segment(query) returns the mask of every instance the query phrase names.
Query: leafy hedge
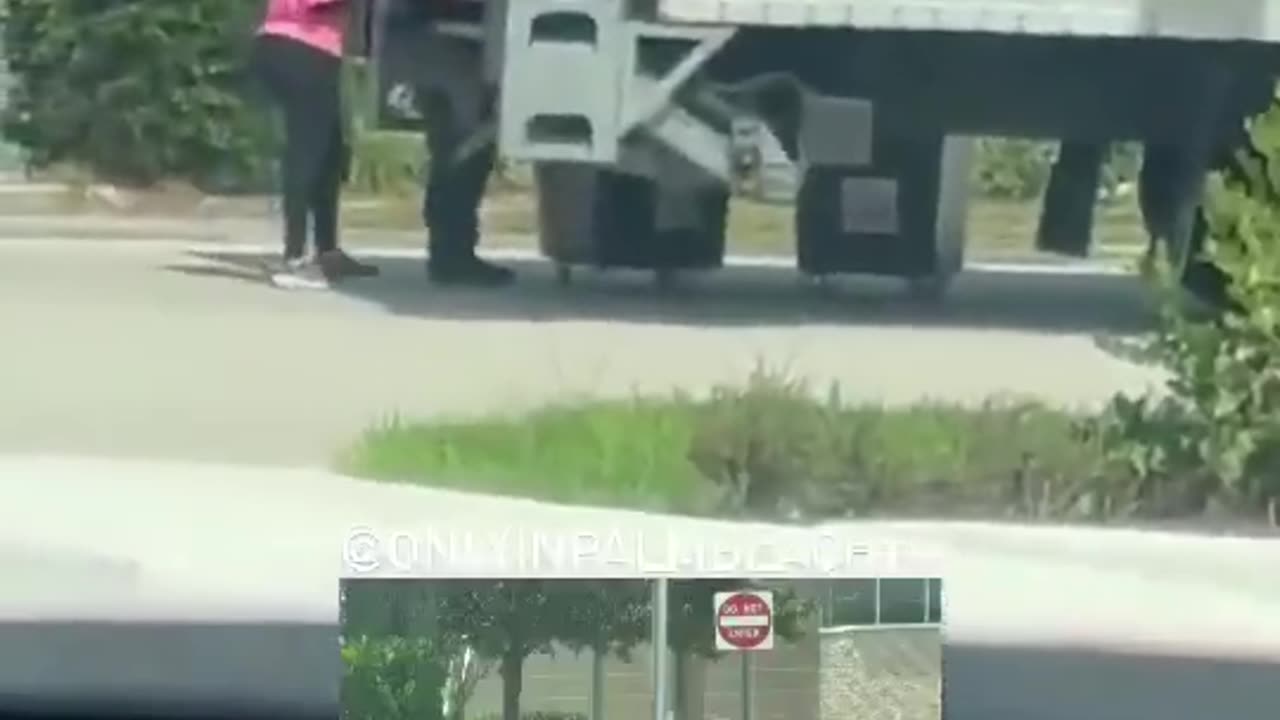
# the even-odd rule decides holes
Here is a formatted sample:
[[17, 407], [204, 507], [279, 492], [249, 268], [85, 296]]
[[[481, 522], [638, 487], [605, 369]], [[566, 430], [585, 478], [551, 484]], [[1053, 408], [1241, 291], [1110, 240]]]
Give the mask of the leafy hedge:
[[36, 169], [64, 162], [86, 167], [103, 179], [122, 184], [148, 185], [167, 178], [190, 179], [201, 185], [239, 182], [266, 174], [263, 146], [272, 143], [270, 123], [249, 108], [248, 44], [263, 0], [184, 0], [180, 2], [148, 2], [137, 0], [27, 0], [6, 3], [4, 14], [5, 47], [14, 84], [2, 125], [8, 140], [22, 146]]
[[1206, 205], [1209, 230], [1208, 256], [1229, 278], [1228, 292], [1235, 308], [1223, 314], [1205, 314], [1178, 301], [1175, 269], [1166, 267], [1161, 279], [1167, 300], [1160, 330], [1141, 348], [1146, 356], [1167, 369], [1171, 377], [1163, 398], [1117, 398], [1097, 426], [1113, 464], [1122, 467], [1135, 481], [1161, 495], [1165, 502], [1199, 509], [1214, 505], [1249, 511], [1266, 510], [1273, 525], [1280, 524], [1280, 364], [1280, 103], [1275, 103], [1269, 112], [1252, 123], [1249, 135], [1251, 146], [1242, 152], [1233, 170], [1214, 176]]
[[[975, 192], [984, 197], [999, 200], [1030, 201], [1040, 197], [1046, 188], [1056, 153], [1056, 146], [1051, 142], [1014, 138], [983, 138], [978, 141], [973, 180]], [[1104, 165], [1101, 190], [1108, 195], [1113, 194], [1121, 184], [1132, 182], [1136, 178], [1140, 163], [1141, 147], [1131, 143], [1113, 145], [1108, 161]]]
[[386, 636], [373, 638], [364, 636], [345, 640], [341, 649], [344, 673], [340, 689], [343, 720], [444, 720], [442, 696], [446, 678], [446, 670], [431, 641], [427, 638]]

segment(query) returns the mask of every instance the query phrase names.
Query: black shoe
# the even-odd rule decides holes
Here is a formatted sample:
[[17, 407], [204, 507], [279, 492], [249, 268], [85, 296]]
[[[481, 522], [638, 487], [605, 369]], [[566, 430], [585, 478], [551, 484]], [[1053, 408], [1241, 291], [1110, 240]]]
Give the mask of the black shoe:
[[380, 274], [379, 267], [358, 261], [339, 249], [335, 249], [321, 254], [315, 259], [327, 279], [334, 282], [349, 278], [356, 278], [375, 277]]
[[432, 261], [428, 263], [428, 276], [433, 284], [482, 287], [501, 287], [511, 284], [515, 278], [514, 272], [506, 268], [495, 265], [474, 257], [464, 259], [445, 261]]

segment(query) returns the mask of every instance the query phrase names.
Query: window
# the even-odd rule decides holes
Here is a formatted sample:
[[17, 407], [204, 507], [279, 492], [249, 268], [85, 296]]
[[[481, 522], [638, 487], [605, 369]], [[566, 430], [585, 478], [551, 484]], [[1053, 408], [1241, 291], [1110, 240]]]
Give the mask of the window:
[[822, 595], [821, 610], [823, 626], [870, 626], [880, 624], [939, 624], [942, 620], [942, 581], [938, 578], [868, 578], [832, 581]]
[[876, 591], [874, 579], [856, 579], [852, 580], [841, 580], [832, 582], [825, 625], [832, 626], [859, 625], [871, 625], [876, 623]]
[[926, 608], [928, 593], [927, 580], [922, 578], [887, 578], [880, 581], [881, 606], [880, 611], [880, 624], [921, 624], [926, 622], [927, 613]]
[[927, 622], [938, 624], [942, 623], [943, 611], [942, 580], [939, 578], [931, 578], [928, 582], [928, 605]]

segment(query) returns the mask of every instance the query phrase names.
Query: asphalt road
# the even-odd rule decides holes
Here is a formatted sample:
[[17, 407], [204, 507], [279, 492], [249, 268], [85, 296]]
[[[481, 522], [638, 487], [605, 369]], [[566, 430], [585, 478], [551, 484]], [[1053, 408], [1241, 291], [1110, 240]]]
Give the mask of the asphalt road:
[[522, 408], [568, 396], [690, 389], [743, 380], [760, 365], [826, 382], [838, 380], [849, 398], [902, 403], [928, 398], [978, 402], [993, 394], [1034, 396], [1065, 406], [1095, 405], [1121, 389], [1141, 390], [1159, 380], [1152, 371], [1127, 364], [1099, 349], [1096, 338], [1140, 330], [1149, 320], [1136, 279], [1086, 268], [987, 267], [969, 271], [942, 310], [913, 305], [894, 284], [857, 281], [825, 294], [803, 286], [793, 269], [773, 267], [735, 267], [658, 294], [643, 274], [583, 275], [574, 288], [558, 288], [545, 264], [521, 261], [521, 283], [501, 292], [441, 291], [424, 283], [421, 257], [391, 251], [376, 258], [385, 275], [328, 293], [285, 294], [261, 283], [252, 248], [154, 241], [57, 241], [0, 239], [0, 453], [40, 452], [287, 465], [322, 465], [364, 428], [393, 412], [414, 418]]

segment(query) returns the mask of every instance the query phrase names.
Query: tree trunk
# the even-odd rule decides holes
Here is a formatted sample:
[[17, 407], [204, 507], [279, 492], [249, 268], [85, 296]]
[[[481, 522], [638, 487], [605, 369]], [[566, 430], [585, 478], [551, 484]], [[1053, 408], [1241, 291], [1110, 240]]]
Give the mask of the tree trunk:
[[503, 720], [520, 720], [521, 714], [520, 698], [522, 690], [524, 655], [517, 651], [509, 651], [502, 657], [500, 670], [503, 688]]

